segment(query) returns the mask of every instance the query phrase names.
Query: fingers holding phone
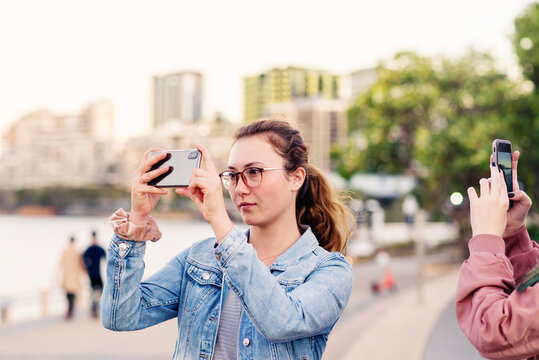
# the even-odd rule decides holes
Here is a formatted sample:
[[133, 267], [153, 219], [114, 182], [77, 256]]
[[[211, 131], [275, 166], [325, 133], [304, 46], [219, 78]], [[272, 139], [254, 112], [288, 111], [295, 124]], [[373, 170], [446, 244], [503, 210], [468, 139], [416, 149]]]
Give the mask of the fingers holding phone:
[[504, 179], [506, 184], [508, 196], [510, 200], [510, 206], [507, 215], [507, 225], [503, 235], [505, 236], [521, 228], [525, 223], [526, 216], [532, 204], [531, 200], [527, 194], [520, 189], [518, 181], [518, 161], [521, 153], [517, 150], [511, 153], [511, 142], [507, 140], [497, 139], [493, 141], [493, 152], [490, 160], [495, 163], [504, 174]]
[[480, 194], [478, 197], [474, 187], [468, 188], [468, 194], [470, 201], [470, 212], [472, 232], [474, 236], [480, 234], [492, 234], [500, 236], [502, 235], [506, 226], [506, 220], [508, 201], [504, 182], [503, 175], [497, 168], [496, 164], [492, 163], [491, 168], [491, 173], [490, 182], [484, 178], [479, 181], [480, 185]]
[[192, 170], [187, 184], [187, 188], [178, 188], [174, 191], [179, 194], [187, 197], [194, 201], [197, 206], [206, 220], [210, 221], [208, 212], [211, 213], [215, 212], [215, 209], [220, 209], [225, 207], [220, 205], [224, 203], [220, 179], [218, 175], [214, 164], [209, 153], [205, 147], [197, 145], [197, 149], [204, 160], [205, 168], [196, 168]]
[[512, 167], [511, 165], [512, 171], [512, 181], [513, 191], [517, 193], [520, 189], [519, 188], [517, 172], [518, 164], [518, 160], [520, 156], [520, 154], [519, 150], [515, 150], [512, 155]]
[[525, 225], [526, 217], [532, 205], [532, 202], [530, 198], [525, 192], [520, 189], [518, 182], [517, 170], [518, 166], [518, 161], [520, 157], [520, 152], [516, 149], [512, 156], [512, 165], [513, 191], [509, 196], [513, 205], [509, 210], [507, 216], [507, 225], [504, 234], [506, 236], [521, 228], [521, 227]]
[[187, 197], [194, 202], [204, 218], [212, 227], [218, 240], [223, 238], [230, 230], [233, 226], [226, 210], [221, 183], [220, 179], [213, 161], [209, 153], [205, 147], [197, 145], [197, 149], [201, 154], [204, 160], [205, 168], [198, 168], [193, 170], [189, 183], [188, 188], [178, 188], [174, 191], [179, 194]]
[[160, 148], [151, 148], [145, 152], [142, 158], [141, 163], [135, 172], [133, 173], [131, 181], [131, 204], [130, 221], [138, 225], [145, 225], [147, 221], [148, 216], [156, 205], [161, 195], [167, 195], [168, 191], [148, 185], [148, 182], [162, 173], [167, 171], [166, 168], [150, 171], [153, 165], [166, 156], [165, 153], [157, 157], [149, 157], [149, 153], [163, 150]]

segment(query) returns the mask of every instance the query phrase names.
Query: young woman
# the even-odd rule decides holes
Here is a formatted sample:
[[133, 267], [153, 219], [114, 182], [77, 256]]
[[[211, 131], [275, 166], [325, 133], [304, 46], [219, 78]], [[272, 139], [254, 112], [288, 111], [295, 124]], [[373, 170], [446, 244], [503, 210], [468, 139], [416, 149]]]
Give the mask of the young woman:
[[536, 242], [531, 241], [525, 225], [526, 216], [532, 204], [530, 198], [519, 188], [517, 178], [517, 167], [519, 152], [513, 153], [513, 183], [514, 193], [510, 195], [515, 205], [510, 208], [503, 172], [499, 172], [494, 162], [491, 166], [491, 180], [480, 179], [480, 198], [472, 187], [468, 189], [473, 237], [469, 242], [470, 256], [462, 266], [457, 290], [456, 303], [457, 320], [463, 331], [482, 356], [491, 359], [539, 359], [539, 288], [538, 281], [539, 247]]
[[[179, 331], [173, 359], [320, 359], [330, 332], [346, 305], [352, 288], [352, 268], [341, 253], [345, 249], [353, 220], [320, 171], [308, 163], [308, 151], [298, 131], [284, 121], [264, 120], [242, 127], [237, 134], [229, 158], [228, 170], [218, 174], [210, 155], [204, 147], [199, 146], [207, 168], [194, 170], [188, 188], [176, 189], [177, 193], [190, 198], [213, 229], [215, 237], [196, 243], [169, 262], [165, 267], [145, 281], [141, 282], [144, 269], [143, 257], [147, 240], [156, 241], [162, 236], [150, 214], [165, 190], [150, 186], [146, 183], [169, 169], [165, 168], [147, 172], [161, 157], [148, 158], [149, 149], [132, 179], [132, 205], [130, 214], [120, 209], [111, 218], [115, 235], [112, 240], [107, 258], [107, 280], [101, 302], [103, 326], [112, 330], [137, 330], [177, 317]], [[226, 212], [221, 185], [228, 191], [249, 230], [245, 233], [234, 226]]]

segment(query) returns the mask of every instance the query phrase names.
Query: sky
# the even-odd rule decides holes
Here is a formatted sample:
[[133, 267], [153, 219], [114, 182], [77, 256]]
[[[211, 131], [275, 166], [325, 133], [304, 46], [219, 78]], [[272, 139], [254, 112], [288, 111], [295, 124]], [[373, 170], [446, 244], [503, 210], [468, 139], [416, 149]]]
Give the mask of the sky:
[[141, 134], [149, 129], [152, 109], [151, 82], [152, 75], [188, 70], [201, 71], [205, 77], [204, 113], [209, 119], [217, 112], [234, 121], [242, 121], [242, 77], [261, 73], [275, 66], [283, 67], [291, 65], [325, 70], [340, 74], [377, 65], [380, 60], [391, 58], [398, 51], [411, 50], [427, 56], [441, 55], [459, 56], [469, 48], [491, 52], [504, 67], [515, 68], [516, 62], [510, 40], [514, 19], [529, 4], [530, 0], [378, 0], [374, 1], [344, 0], [276, 0], [268, 1], [246, 0], [200, 0], [196, 1], [168, 0], [143, 1], [101, 0], [84, 1], [68, 0], [0, 1], [0, 132], [25, 113], [40, 108], [47, 108], [58, 114], [76, 114], [88, 103], [101, 98], [108, 98], [114, 103], [117, 123], [116, 134], [122, 138]]

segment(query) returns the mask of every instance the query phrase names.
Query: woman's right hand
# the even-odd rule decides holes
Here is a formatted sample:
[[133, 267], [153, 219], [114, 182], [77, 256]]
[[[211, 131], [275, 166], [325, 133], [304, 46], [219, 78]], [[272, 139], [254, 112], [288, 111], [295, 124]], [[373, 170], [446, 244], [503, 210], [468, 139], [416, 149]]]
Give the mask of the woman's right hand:
[[470, 202], [470, 217], [473, 237], [480, 234], [490, 234], [502, 236], [506, 227], [507, 215], [507, 210], [509, 205], [509, 201], [504, 180], [503, 172], [499, 171], [494, 162], [490, 166], [491, 174], [490, 181], [484, 178], [479, 181], [480, 185], [480, 195], [479, 197], [473, 187], [468, 188], [468, 194]]
[[160, 148], [149, 148], [144, 154], [142, 158], [141, 163], [136, 171], [132, 174], [131, 183], [131, 204], [130, 221], [137, 225], [142, 226], [147, 224], [147, 219], [149, 215], [158, 202], [161, 195], [167, 195], [168, 191], [146, 184], [150, 181], [168, 171], [169, 166], [164, 166], [152, 171], [148, 172], [154, 164], [165, 158], [167, 152], [148, 158], [151, 151], [164, 151]]

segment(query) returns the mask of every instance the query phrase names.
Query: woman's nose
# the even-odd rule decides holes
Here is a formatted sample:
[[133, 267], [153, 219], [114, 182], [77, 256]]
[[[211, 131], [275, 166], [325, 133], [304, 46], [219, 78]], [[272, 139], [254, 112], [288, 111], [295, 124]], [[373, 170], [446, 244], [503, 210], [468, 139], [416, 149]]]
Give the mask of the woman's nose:
[[246, 193], [250, 191], [250, 188], [248, 187], [243, 179], [243, 177], [239, 176], [235, 187], [234, 190], [235, 192], [240, 193]]

